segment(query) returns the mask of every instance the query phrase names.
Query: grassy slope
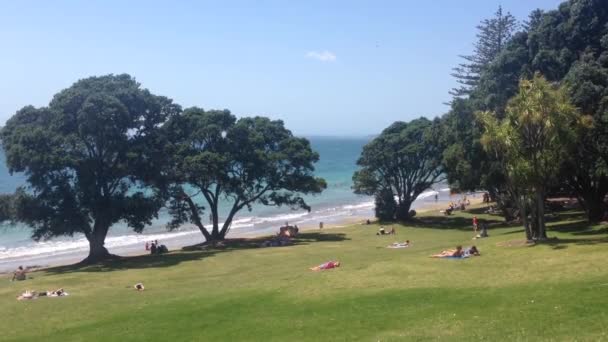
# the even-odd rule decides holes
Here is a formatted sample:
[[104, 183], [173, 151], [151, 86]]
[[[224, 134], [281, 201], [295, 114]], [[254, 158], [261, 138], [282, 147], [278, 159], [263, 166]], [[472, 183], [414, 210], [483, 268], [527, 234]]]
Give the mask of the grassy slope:
[[[33, 274], [34, 279], [17, 283], [0, 281], [0, 335], [2, 340], [88, 341], [173, 340], [347, 341], [434, 340], [567, 340], [608, 340], [608, 278], [606, 229], [585, 226], [576, 215], [563, 215], [561, 222], [554, 223], [550, 235], [562, 238], [561, 242], [548, 245], [503, 247], [498, 242], [522, 239], [521, 227], [492, 228], [490, 238], [476, 241], [484, 256], [463, 261], [430, 259], [427, 255], [458, 244], [471, 245], [470, 214], [448, 218], [431, 218], [415, 227], [399, 227], [396, 238], [374, 236], [377, 226], [358, 226], [307, 234], [300, 245], [281, 248], [247, 249], [212, 252], [181, 252], [159, 257], [137, 257], [122, 263], [89, 269], [61, 268]], [[72, 295], [65, 298], [43, 298], [29, 302], [17, 302], [14, 297], [24, 289], [51, 289], [64, 286]], [[343, 268], [318, 273], [307, 271], [309, 267], [331, 259], [341, 259]], [[389, 243], [407, 238], [415, 243], [411, 249], [394, 250], [383, 248]], [[137, 293], [127, 287], [140, 280], [146, 285], [146, 292]]]

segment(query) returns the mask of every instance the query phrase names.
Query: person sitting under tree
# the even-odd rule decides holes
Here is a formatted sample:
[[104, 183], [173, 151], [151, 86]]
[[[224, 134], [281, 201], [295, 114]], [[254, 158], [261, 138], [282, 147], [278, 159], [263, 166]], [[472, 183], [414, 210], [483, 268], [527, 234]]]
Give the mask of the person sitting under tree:
[[21, 266], [19, 266], [17, 270], [13, 273], [13, 279], [12, 277], [11, 281], [21, 281], [26, 280], [26, 270]]

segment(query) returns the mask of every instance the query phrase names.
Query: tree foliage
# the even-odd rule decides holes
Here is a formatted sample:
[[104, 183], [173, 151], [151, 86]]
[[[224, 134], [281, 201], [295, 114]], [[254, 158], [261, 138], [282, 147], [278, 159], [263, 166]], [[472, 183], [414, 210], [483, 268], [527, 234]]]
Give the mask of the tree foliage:
[[[386, 203], [386, 208], [377, 208], [377, 213], [382, 220], [390, 217], [405, 220], [409, 219], [410, 206], [421, 193], [428, 189], [440, 179], [442, 173], [441, 164], [442, 150], [439, 121], [432, 122], [425, 118], [419, 118], [408, 123], [402, 122], [396, 122], [387, 128], [377, 137], [365, 146], [357, 163], [360, 168], [353, 176], [354, 187], [355, 193], [376, 196], [376, 203]], [[393, 208], [393, 203], [387, 199], [391, 196], [396, 198], [396, 207], [392, 215], [387, 214], [387, 209]]]
[[[510, 203], [505, 175], [500, 176], [501, 162], [494, 155], [479, 151], [479, 140], [483, 131], [474, 121], [468, 121], [474, 111], [491, 111], [498, 120], [505, 118], [508, 101], [518, 93], [520, 79], [530, 79], [538, 72], [550, 81], [565, 85], [571, 103], [580, 109], [582, 114], [592, 115], [595, 124], [568, 153], [569, 158], [564, 159], [560, 169], [564, 171], [561, 177], [570, 190], [579, 197], [587, 210], [590, 221], [603, 217], [605, 210], [604, 198], [607, 192], [606, 161], [607, 132], [605, 128], [606, 102], [606, 67], [608, 63], [608, 8], [603, 0], [571, 0], [561, 4], [557, 10], [544, 12], [539, 10], [533, 11], [521, 31], [516, 33], [481, 74], [478, 82], [463, 105], [454, 101], [451, 110], [444, 118], [447, 128], [451, 133], [448, 140], [444, 163], [450, 185], [466, 189], [479, 188], [488, 189], [499, 202]], [[464, 130], [451, 130], [454, 120], [466, 123], [460, 125]]]
[[562, 162], [567, 159], [566, 151], [577, 142], [579, 135], [584, 134], [584, 127], [590, 127], [590, 120], [585, 120], [571, 104], [564, 88], [557, 88], [549, 83], [541, 75], [537, 75], [531, 80], [521, 80], [519, 93], [509, 101], [505, 119], [499, 121], [493, 114], [486, 112], [479, 115], [486, 129], [481, 141], [487, 149], [496, 154], [497, 159], [502, 161], [511, 185], [518, 190], [517, 194], [524, 197], [520, 203], [526, 203], [526, 198], [533, 198], [532, 212], [532, 238], [546, 239], [544, 215], [544, 204], [547, 188], [555, 182], [557, 173]]
[[27, 177], [27, 187], [20, 192], [17, 208], [17, 219], [26, 223], [33, 228], [33, 238], [37, 240], [81, 233], [88, 239], [90, 247], [89, 256], [86, 261], [96, 261], [110, 256], [103, 243], [111, 226], [120, 221], [139, 232], [155, 217], [162, 204], [154, 189], [144, 188], [142, 181], [149, 170], [146, 163], [147, 153], [158, 137], [157, 127], [173, 115], [179, 112], [179, 108], [170, 99], [152, 94], [128, 75], [108, 75], [83, 79], [55, 95], [47, 107], [35, 108], [29, 105], [18, 111], [6, 124], [1, 133], [9, 172], [24, 172]]
[[15, 220], [15, 196], [11, 194], [0, 194], [0, 223], [11, 221]]
[[451, 90], [450, 94], [456, 97], [461, 97], [470, 95], [472, 91], [478, 84], [480, 76], [486, 68], [502, 50], [510, 39], [517, 27], [517, 20], [508, 12], [503, 14], [503, 10], [500, 5], [493, 18], [483, 20], [477, 27], [478, 32], [477, 35], [478, 40], [475, 44], [474, 54], [471, 55], [459, 56], [466, 61], [453, 69], [452, 77], [455, 77], [460, 86]]
[[[275, 121], [262, 117], [246, 117], [237, 120], [229, 111], [208, 111], [198, 108], [190, 108], [167, 122], [162, 128], [167, 140], [163, 180], [168, 186], [170, 197], [169, 210], [173, 217], [168, 227], [175, 228], [186, 222], [195, 223], [207, 240], [219, 240], [225, 237], [236, 214], [243, 209], [250, 209], [256, 204], [271, 206], [310, 209], [303, 195], [320, 193], [326, 187], [325, 180], [313, 177], [314, 164], [320, 157], [311, 148], [307, 139], [294, 137], [281, 121]], [[207, 207], [211, 218], [210, 228], [204, 222], [204, 212]], [[221, 208], [222, 204], [226, 206], [223, 218]]]

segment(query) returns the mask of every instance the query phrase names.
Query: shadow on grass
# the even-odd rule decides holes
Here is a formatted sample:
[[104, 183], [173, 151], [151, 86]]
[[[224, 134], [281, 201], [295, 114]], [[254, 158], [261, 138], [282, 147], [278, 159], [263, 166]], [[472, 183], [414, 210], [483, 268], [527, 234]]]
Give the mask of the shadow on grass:
[[[444, 229], [468, 231], [472, 231], [472, 222], [471, 218], [458, 216], [429, 216], [423, 217], [416, 218], [407, 224], [414, 227], [436, 229]], [[497, 219], [483, 220], [490, 225], [489, 229], [495, 228], [497, 224], [501, 224], [500, 227], [505, 227], [504, 222], [498, 216]]]
[[489, 215], [493, 216], [500, 217], [500, 214], [495, 214], [487, 213], [487, 212], [489, 208], [488, 206], [484, 206], [482, 207], [481, 207], [466, 209], [465, 212], [470, 214], [479, 215], [486, 214], [484, 215]]
[[608, 244], [608, 237], [600, 237], [596, 238], [550, 238], [546, 241], [538, 242], [531, 247], [538, 246], [547, 245], [553, 247], [551, 248], [557, 250], [566, 249], [570, 245], [589, 246], [603, 244]]
[[215, 255], [217, 251], [190, 251], [186, 252], [178, 251], [160, 255], [146, 255], [122, 257], [112, 260], [105, 261], [95, 264], [85, 264], [79, 263], [71, 265], [61, 266], [49, 268], [45, 270], [47, 273], [60, 274], [74, 272], [104, 272], [129, 269], [140, 269], [166, 267], [174, 266], [183, 262], [198, 260]]
[[[281, 248], [279, 247], [261, 247], [262, 243], [273, 238], [272, 236], [265, 236], [267, 237], [227, 239], [221, 243], [213, 245], [207, 244], [201, 244], [183, 247], [181, 251], [173, 251], [169, 253], [160, 255], [145, 255], [122, 257], [90, 265], [79, 263], [71, 265], [61, 266], [45, 269], [46, 272], [57, 274], [76, 272], [104, 272], [129, 269], [139, 269], [169, 267], [177, 265], [183, 262], [199, 260], [219, 254], [236, 250], [240, 250], [258, 248]], [[303, 232], [293, 239], [291, 244], [286, 246], [292, 246], [305, 245], [317, 242], [332, 242], [350, 240], [345, 234], [339, 233]]]

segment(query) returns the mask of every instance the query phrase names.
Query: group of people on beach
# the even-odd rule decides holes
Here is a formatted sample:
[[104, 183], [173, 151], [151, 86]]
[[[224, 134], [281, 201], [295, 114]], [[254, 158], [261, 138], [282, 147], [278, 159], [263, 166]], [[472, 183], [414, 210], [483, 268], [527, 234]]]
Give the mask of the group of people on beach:
[[466, 206], [467, 207], [471, 204], [470, 202], [465, 195], [462, 199], [458, 200], [456, 203], [452, 202], [448, 205], [448, 209], [447, 207], [443, 212], [445, 215], [450, 215], [456, 210], [466, 210]]
[[299, 229], [297, 225], [291, 226], [286, 222], [286, 225], [279, 228], [277, 235], [269, 239], [263, 241], [260, 245], [260, 247], [277, 247], [291, 245], [292, 243], [292, 238], [295, 238], [299, 234]]
[[155, 240], [150, 242], [146, 242], [145, 246], [145, 250], [151, 252], [149, 253], [153, 255], [157, 254], [161, 254], [168, 253], [168, 248], [163, 244], [159, 244], [158, 240]]

